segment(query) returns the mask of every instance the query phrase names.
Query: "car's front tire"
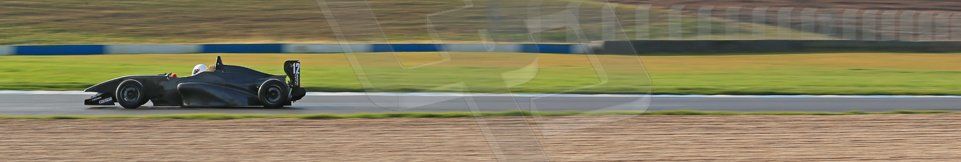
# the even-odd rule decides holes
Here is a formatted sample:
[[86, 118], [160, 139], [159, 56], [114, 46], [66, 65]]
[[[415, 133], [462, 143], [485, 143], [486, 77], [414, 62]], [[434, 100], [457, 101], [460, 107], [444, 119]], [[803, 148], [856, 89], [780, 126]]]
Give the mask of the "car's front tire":
[[145, 95], [144, 86], [141, 82], [133, 79], [128, 79], [121, 82], [118, 86], [114, 94], [115, 100], [123, 107], [127, 109], [135, 109], [141, 106], [146, 103], [147, 99]]
[[262, 104], [266, 108], [280, 108], [284, 106], [288, 102], [289, 98], [289, 89], [283, 82], [276, 80], [268, 80], [261, 85], [258, 91], [258, 98]]

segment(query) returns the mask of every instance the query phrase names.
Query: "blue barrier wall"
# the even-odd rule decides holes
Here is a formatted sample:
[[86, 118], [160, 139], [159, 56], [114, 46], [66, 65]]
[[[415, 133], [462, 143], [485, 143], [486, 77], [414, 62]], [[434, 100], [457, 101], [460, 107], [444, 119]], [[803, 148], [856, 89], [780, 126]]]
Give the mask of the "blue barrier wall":
[[355, 52], [435, 52], [440, 51], [463, 52], [513, 52], [536, 53], [585, 53], [589, 51], [579, 49], [586, 49], [588, 45], [578, 44], [347, 44], [343, 45], [339, 44], [122, 44], [120, 45], [36, 45], [14, 46], [0, 46], [0, 55], [83, 55], [106, 54], [139, 54], [160, 53], [167, 54], [190, 53], [332, 53]]
[[284, 53], [284, 44], [205, 44], [201, 46], [201, 53]]
[[635, 54], [668, 53], [755, 53], [800, 52], [957, 52], [961, 51], [961, 41], [870, 41], [848, 40], [629, 40], [627, 41], [606, 41], [593, 53], [614, 54]]
[[522, 45], [521, 46], [521, 52], [528, 53], [573, 53], [573, 45], [567, 44], [524, 44]]
[[585, 44], [173, 44], [109, 45], [42, 45], [0, 46], [0, 55], [79, 55], [112, 54], [165, 53], [171, 54], [178, 53], [332, 53], [355, 52], [432, 52], [439, 51], [462, 52], [506, 52], [571, 54], [578, 53], [619, 54], [667, 53], [734, 53], [757, 52], [843, 52], [847, 51], [860, 52], [876, 51], [885, 52], [961, 52], [961, 41], [937, 41], [923, 42], [834, 40], [635, 40], [633, 41], [605, 41], [601, 44], [592, 46]]
[[13, 50], [13, 54], [18, 55], [84, 55], [105, 54], [105, 45], [32, 45], [30, 46], [14, 46]]
[[374, 44], [371, 48], [371, 52], [430, 52], [443, 51], [443, 45], [435, 44]]

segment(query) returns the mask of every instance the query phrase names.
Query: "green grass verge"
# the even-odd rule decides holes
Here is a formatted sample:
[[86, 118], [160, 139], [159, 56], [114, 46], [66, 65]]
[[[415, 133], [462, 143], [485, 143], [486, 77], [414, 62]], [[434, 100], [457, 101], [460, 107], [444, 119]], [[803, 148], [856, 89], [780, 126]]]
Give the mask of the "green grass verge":
[[891, 114], [934, 114], [953, 113], [949, 111], [935, 111], [903, 110], [887, 112], [863, 112], [859, 111], [839, 112], [742, 112], [708, 111], [677, 110], [673, 111], [634, 112], [628, 111], [602, 112], [528, 112], [524, 111], [490, 112], [473, 113], [467, 112], [440, 112], [436, 113], [426, 112], [382, 113], [335, 114], [183, 114], [161, 115], [0, 115], [0, 119], [52, 119], [56, 120], [69, 119], [156, 119], [211, 120], [258, 119], [308, 119], [312, 120], [329, 119], [378, 119], [401, 118], [457, 118], [480, 117], [506, 117], [529, 116], [555, 117], [570, 116], [607, 116], [618, 115], [622, 116], [626, 115], [631, 116], [635, 115], [640, 116], [667, 116], [671, 115], [684, 116], [698, 116], [702, 115], [717, 116], [750, 115], [868, 115]]
[[[403, 53], [399, 54], [223, 54], [225, 63], [245, 66], [272, 74], [283, 74], [281, 64], [285, 59], [300, 59], [303, 63], [303, 84], [308, 90], [324, 92], [364, 91], [381, 92], [469, 92], [492, 93], [552, 93], [663, 94], [787, 95], [794, 94], [829, 95], [961, 95], [961, 71], [958, 67], [961, 57], [958, 53], [860, 53], [709, 55], [669, 56], [629, 56], [603, 55], [592, 58], [585, 55], [494, 53]], [[0, 90], [80, 90], [103, 81], [125, 75], [154, 74], [173, 72], [186, 76], [195, 63], [212, 64], [217, 54], [153, 54], [147, 55], [47, 56], [0, 56]], [[597, 69], [594, 64], [603, 65], [602, 69]], [[360, 63], [352, 66], [351, 59]]]

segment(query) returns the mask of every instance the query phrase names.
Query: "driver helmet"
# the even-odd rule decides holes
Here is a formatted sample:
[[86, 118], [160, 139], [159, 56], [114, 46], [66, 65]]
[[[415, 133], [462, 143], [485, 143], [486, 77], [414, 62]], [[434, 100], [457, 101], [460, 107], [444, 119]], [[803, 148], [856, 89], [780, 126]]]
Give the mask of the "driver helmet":
[[196, 75], [202, 72], [207, 71], [207, 66], [204, 64], [198, 64], [194, 66], [192, 72], [192, 76], [195, 75]]

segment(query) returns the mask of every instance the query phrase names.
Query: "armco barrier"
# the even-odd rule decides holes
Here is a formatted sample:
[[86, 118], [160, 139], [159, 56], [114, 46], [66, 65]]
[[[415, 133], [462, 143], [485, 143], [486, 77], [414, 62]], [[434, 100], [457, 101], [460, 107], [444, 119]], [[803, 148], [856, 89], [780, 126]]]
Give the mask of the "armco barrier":
[[433, 52], [438, 51], [461, 52], [514, 52], [537, 53], [588, 53], [588, 45], [576, 44], [198, 44], [194, 45], [190, 44], [122, 44], [120, 45], [35, 45], [13, 46], [0, 46], [0, 55], [6, 54], [15, 55], [82, 55], [105, 54], [146, 54], [150, 53], [165, 54], [200, 53], [341, 53], [364, 52]]
[[595, 48], [594, 53], [614, 54], [655, 53], [748, 53], [771, 52], [891, 52], [961, 52], [961, 42], [957, 41], [928, 41], [924, 42], [904, 41], [868, 41], [846, 40], [633, 40], [629, 41], [604, 41], [600, 47]]

